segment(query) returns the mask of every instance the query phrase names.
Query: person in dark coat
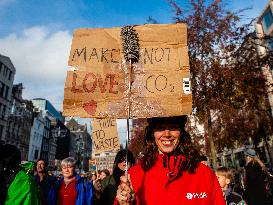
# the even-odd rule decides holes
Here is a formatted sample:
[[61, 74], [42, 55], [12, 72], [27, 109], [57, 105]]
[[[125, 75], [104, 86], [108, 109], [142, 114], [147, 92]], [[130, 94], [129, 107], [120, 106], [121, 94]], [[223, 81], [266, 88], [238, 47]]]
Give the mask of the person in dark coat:
[[[94, 197], [94, 205], [113, 205], [116, 196], [118, 185], [119, 187], [120, 181], [120, 177], [124, 175], [125, 174], [126, 166], [126, 150], [120, 150], [117, 154], [114, 161], [113, 171], [112, 175], [105, 177], [101, 182], [101, 194], [97, 195], [97, 198]], [[128, 168], [135, 164], [135, 159], [131, 151], [128, 150], [128, 157], [127, 155], [128, 161]], [[94, 184], [96, 190], [97, 183], [100, 181], [96, 181], [98, 182]]]
[[21, 153], [19, 149], [16, 146], [8, 144], [4, 145], [0, 144], [0, 204], [4, 204], [6, 197], [8, 189], [8, 186], [11, 184], [19, 170], [19, 165], [21, 161]]
[[233, 191], [230, 185], [234, 178], [234, 176], [231, 170], [232, 169], [230, 169], [226, 167], [220, 167], [216, 169], [216, 175], [218, 179], [220, 185], [222, 189], [227, 205], [246, 205], [246, 204], [241, 195]]
[[260, 160], [256, 154], [255, 150], [251, 149], [249, 149], [245, 151], [246, 158], [245, 175], [245, 190], [244, 197], [248, 205], [265, 205], [266, 203], [266, 195], [265, 184], [266, 172], [266, 168], [262, 161]]
[[101, 170], [101, 171], [99, 175], [99, 178], [102, 180], [108, 176], [110, 176], [110, 173], [108, 169], [105, 169]]
[[56, 178], [53, 176], [48, 175], [46, 168], [47, 168], [47, 164], [45, 160], [41, 159], [38, 159], [36, 163], [36, 172], [35, 179], [40, 189], [41, 195], [41, 199], [42, 205], [46, 205], [48, 196], [51, 186], [53, 186], [56, 181]]

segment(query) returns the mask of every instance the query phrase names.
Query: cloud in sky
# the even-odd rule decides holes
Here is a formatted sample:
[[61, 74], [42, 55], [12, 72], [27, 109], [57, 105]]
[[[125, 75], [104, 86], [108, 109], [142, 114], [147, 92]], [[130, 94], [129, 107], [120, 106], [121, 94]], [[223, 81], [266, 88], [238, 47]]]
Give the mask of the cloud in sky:
[[47, 27], [32, 27], [22, 31], [22, 33], [18, 34], [13, 33], [0, 39], [0, 53], [9, 57], [13, 63], [16, 69], [15, 83], [19, 83], [22, 82], [25, 88], [23, 92], [23, 97], [26, 99], [30, 99], [40, 97], [45, 98], [50, 100], [54, 106], [58, 109], [62, 108], [64, 81], [65, 83], [66, 72], [69, 68], [67, 64], [72, 37], [69, 31], [59, 31], [52, 33]]
[[[18, 83], [22, 82], [25, 88], [23, 91], [23, 97], [26, 99], [38, 98], [39, 97], [47, 99], [58, 109], [62, 110], [62, 106], [64, 87], [66, 72], [69, 68], [67, 65], [72, 38], [71, 34], [67, 31], [50, 32], [49, 28], [43, 27], [32, 27], [22, 31], [19, 35], [13, 33], [3, 38], [0, 38], [0, 53], [9, 57], [13, 63], [16, 69], [15, 83]], [[127, 134], [126, 132], [127, 128], [126, 124], [126, 120], [118, 120], [117, 123], [120, 141], [124, 146]], [[90, 123], [89, 119], [78, 119], [80, 124]], [[90, 131], [89, 126], [88, 129]]]

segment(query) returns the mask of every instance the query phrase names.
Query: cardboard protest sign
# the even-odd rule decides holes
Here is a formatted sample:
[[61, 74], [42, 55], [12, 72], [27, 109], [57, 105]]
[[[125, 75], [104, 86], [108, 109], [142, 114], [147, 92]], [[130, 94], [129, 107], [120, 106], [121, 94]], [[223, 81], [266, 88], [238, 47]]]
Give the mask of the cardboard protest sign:
[[[192, 107], [192, 96], [190, 90], [190, 79], [188, 52], [187, 45], [187, 29], [185, 24], [149, 24], [140, 26], [133, 26], [139, 38], [139, 62], [131, 65], [125, 61], [122, 50], [120, 34], [122, 28], [79, 29], [74, 32], [68, 64], [77, 70], [68, 72], [65, 86], [64, 103], [64, 115], [96, 118], [108, 117], [117, 118], [137, 118], [163, 116], [169, 116], [190, 114]], [[130, 105], [130, 112], [128, 115], [128, 109]], [[131, 89], [128, 88], [131, 81]]]
[[111, 118], [106, 118], [102, 119], [93, 119], [92, 124], [92, 137], [95, 150], [95, 154], [102, 153], [102, 152], [118, 150], [120, 149], [120, 145], [117, 130], [116, 120]]
[[97, 171], [97, 167], [96, 160], [94, 159], [89, 159], [89, 171]]

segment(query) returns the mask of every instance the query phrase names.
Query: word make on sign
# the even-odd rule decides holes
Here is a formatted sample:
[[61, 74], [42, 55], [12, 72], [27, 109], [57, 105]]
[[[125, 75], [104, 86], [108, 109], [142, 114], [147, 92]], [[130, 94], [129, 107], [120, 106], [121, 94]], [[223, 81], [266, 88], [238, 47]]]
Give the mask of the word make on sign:
[[95, 61], [105, 63], [119, 63], [119, 61], [120, 60], [116, 59], [116, 55], [120, 53], [120, 51], [116, 49], [100, 48], [91, 48], [89, 49], [85, 47], [83, 48], [78, 48], [74, 50], [72, 57], [72, 61], [75, 61], [79, 59], [83, 60], [84, 62], [91, 61]]
[[[83, 60], [85, 62], [90, 62], [107, 63], [111, 63], [116, 64], [120, 63], [120, 55], [119, 57], [120, 52], [118, 49], [104, 48], [89, 48], [86, 47], [82, 48], [76, 48], [73, 53], [71, 61]], [[171, 48], [142, 48], [143, 54], [143, 63], [146, 64], [153, 64], [161, 62], [166, 62], [170, 61], [170, 58]]]

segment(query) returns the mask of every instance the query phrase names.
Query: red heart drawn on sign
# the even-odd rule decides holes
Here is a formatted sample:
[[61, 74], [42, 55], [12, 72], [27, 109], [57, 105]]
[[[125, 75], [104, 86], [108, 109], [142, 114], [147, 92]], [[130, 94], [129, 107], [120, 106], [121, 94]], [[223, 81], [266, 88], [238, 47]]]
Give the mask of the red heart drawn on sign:
[[84, 110], [90, 115], [95, 115], [97, 106], [97, 102], [92, 100], [91, 101], [84, 103], [83, 106]]

